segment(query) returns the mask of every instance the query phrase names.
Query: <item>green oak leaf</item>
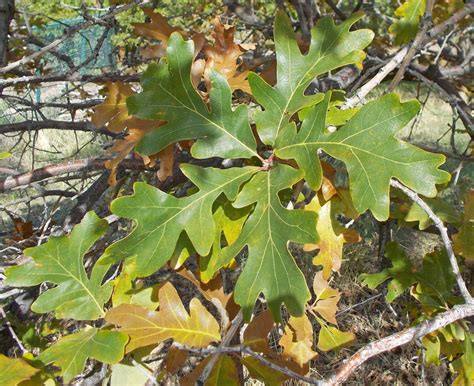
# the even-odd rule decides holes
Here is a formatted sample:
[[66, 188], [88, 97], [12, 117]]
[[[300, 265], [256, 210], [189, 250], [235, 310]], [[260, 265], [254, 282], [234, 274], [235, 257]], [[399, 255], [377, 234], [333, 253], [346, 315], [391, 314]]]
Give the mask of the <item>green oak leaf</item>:
[[[438, 217], [445, 223], [457, 223], [461, 221], [461, 214], [447, 201], [439, 197], [434, 198], [424, 198], [424, 200], [431, 208]], [[433, 223], [424, 210], [417, 204], [412, 203], [408, 212], [403, 220], [407, 222], [419, 222], [418, 226], [420, 230], [425, 230]]]
[[349, 331], [340, 331], [337, 327], [328, 325], [322, 321], [318, 318], [317, 318], [321, 328], [319, 333], [319, 337], [317, 347], [320, 350], [325, 352], [333, 350], [338, 350], [345, 346], [352, 344], [356, 339], [355, 335]]
[[372, 40], [374, 35], [372, 31], [365, 29], [354, 31], [349, 31], [352, 25], [364, 15], [360, 13], [356, 13], [339, 25], [335, 25], [333, 20], [329, 17], [321, 18], [311, 32], [311, 44], [307, 53], [302, 54], [297, 42], [296, 35], [289, 19], [284, 12], [278, 12], [275, 23], [274, 34], [277, 68], [277, 83], [273, 88], [260, 77], [254, 73], [250, 73], [248, 77], [253, 96], [264, 107], [264, 111], [257, 112], [255, 118], [258, 134], [264, 143], [273, 145], [280, 130], [289, 125], [294, 125], [290, 121], [291, 116], [304, 107], [312, 105], [320, 101], [324, 95], [318, 94], [309, 96], [305, 95], [305, 91], [315, 77], [340, 67], [351, 64], [361, 64], [365, 57], [363, 50]]
[[194, 50], [192, 41], [185, 41], [179, 33], [173, 33], [168, 41], [167, 56], [161, 59], [159, 63], [150, 65], [142, 77], [143, 92], [128, 98], [127, 103], [129, 113], [142, 119], [163, 120], [167, 123], [145, 135], [143, 139], [136, 148], [138, 152], [148, 155], [156, 153], [170, 144], [182, 140], [197, 139], [191, 150], [192, 155], [197, 158], [221, 157], [226, 158], [248, 158], [254, 156], [258, 156], [256, 152], [256, 142], [248, 122], [248, 111], [246, 105], [240, 105], [233, 111], [231, 107], [231, 90], [225, 78], [216, 71], [211, 71], [210, 78], [213, 86], [209, 96], [210, 110], [193, 86], [190, 76]]
[[67, 383], [77, 375], [83, 371], [88, 358], [92, 358], [104, 363], [111, 364], [117, 363], [121, 361], [124, 355], [125, 346], [129, 339], [127, 335], [116, 331], [99, 330], [95, 328], [91, 328], [64, 337], [40, 354], [37, 359], [45, 365], [53, 363], [60, 368], [65, 383]]
[[451, 292], [455, 283], [455, 277], [453, 273], [447, 253], [443, 250], [436, 250], [435, 252], [427, 254], [423, 259], [422, 268], [415, 274], [417, 285], [412, 293], [413, 296], [424, 305], [439, 308], [443, 308], [448, 304], [452, 304], [458, 302]]
[[386, 300], [390, 303], [404, 292], [408, 288], [416, 282], [415, 270], [410, 261], [406, 256], [403, 250], [398, 243], [394, 242], [386, 244], [385, 255], [391, 262], [393, 267], [387, 268], [376, 274], [368, 274], [364, 273], [359, 276], [359, 280], [365, 285], [373, 290], [388, 279], [392, 279], [387, 286]]
[[172, 257], [180, 234], [185, 231], [198, 254], [204, 256], [209, 253], [214, 241], [216, 226], [212, 211], [215, 200], [223, 193], [231, 200], [236, 196], [241, 185], [257, 172], [259, 168], [253, 167], [231, 168], [230, 169], [204, 168], [189, 164], [181, 165], [182, 172], [199, 188], [198, 192], [187, 197], [177, 198], [143, 182], [137, 182], [134, 186], [134, 195], [118, 198], [112, 202], [111, 211], [117, 215], [134, 220], [136, 225], [130, 235], [108, 247], [104, 255], [104, 262], [115, 262], [135, 256], [136, 260], [136, 275], [141, 277], [150, 275], [160, 268]]
[[236, 284], [234, 295], [235, 302], [241, 306], [245, 318], [250, 319], [255, 302], [260, 294], [263, 293], [275, 320], [280, 320], [280, 307], [283, 302], [292, 316], [300, 316], [304, 313], [306, 301], [310, 299], [310, 293], [306, 284], [305, 277], [299, 269], [288, 249], [289, 241], [303, 244], [317, 242], [317, 236], [315, 228], [316, 214], [309, 211], [284, 209], [277, 193], [293, 185], [302, 178], [302, 173], [286, 165], [278, 164], [266, 172], [259, 172], [245, 185], [233, 204], [234, 208], [242, 208], [256, 203], [255, 208], [247, 220], [238, 239], [232, 244], [222, 250], [220, 257], [220, 266], [224, 266], [234, 258], [244, 247], [248, 245], [248, 256], [243, 270]]
[[322, 180], [322, 169], [316, 153], [319, 149], [344, 162], [348, 170], [351, 195], [356, 209], [360, 214], [369, 209], [379, 221], [388, 219], [390, 198], [389, 200], [390, 179], [394, 177], [415, 191], [428, 197], [433, 197], [437, 194], [436, 185], [449, 181], [450, 174], [437, 168], [446, 160], [443, 155], [429, 153], [393, 136], [400, 130], [415, 116], [419, 109], [419, 103], [415, 100], [402, 103], [397, 94], [388, 94], [366, 104], [343, 126], [335, 132], [329, 132], [326, 128], [326, 117], [331, 96], [329, 92], [321, 103], [315, 106], [311, 113], [307, 116], [298, 132], [294, 126], [289, 125], [282, 131], [277, 140], [276, 156], [286, 159], [295, 159], [299, 166], [304, 171], [306, 181], [313, 189], [319, 190]]
[[408, 0], [395, 10], [395, 14], [398, 18], [389, 28], [389, 32], [395, 35], [395, 45], [401, 45], [407, 43], [413, 39], [414, 39], [418, 31], [420, 20], [425, 11], [426, 5], [426, 0]]
[[23, 254], [32, 257], [33, 261], [19, 266], [11, 267], [6, 270], [6, 284], [13, 286], [33, 286], [46, 282], [56, 284], [55, 288], [47, 290], [40, 295], [31, 306], [32, 311], [39, 313], [55, 312], [57, 318], [70, 318], [78, 320], [94, 320], [105, 315], [103, 307], [110, 297], [112, 290], [112, 282], [102, 284], [105, 275], [109, 269], [108, 265], [97, 263], [93, 266], [90, 276], [86, 273], [83, 263], [84, 256], [93, 245], [105, 232], [108, 226], [107, 221], [99, 218], [94, 212], [88, 212], [79, 225], [75, 226], [70, 235], [57, 237], [50, 237], [48, 242], [39, 246], [25, 249]]

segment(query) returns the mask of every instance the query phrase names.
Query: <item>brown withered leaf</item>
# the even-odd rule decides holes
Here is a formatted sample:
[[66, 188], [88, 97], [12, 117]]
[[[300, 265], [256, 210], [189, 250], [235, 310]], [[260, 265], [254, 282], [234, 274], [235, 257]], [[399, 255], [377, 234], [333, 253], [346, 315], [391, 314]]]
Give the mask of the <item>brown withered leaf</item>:
[[27, 239], [32, 236], [34, 232], [33, 230], [33, 226], [31, 221], [24, 221], [20, 218], [14, 218], [15, 232], [16, 234], [12, 236], [12, 240], [13, 239], [18, 241]]
[[340, 299], [340, 293], [337, 289], [331, 288], [326, 280], [324, 279], [322, 271], [318, 271], [315, 275], [313, 283], [313, 288], [316, 295], [316, 299], [315, 303], [312, 307], [312, 310], [317, 313], [323, 318], [327, 321], [336, 325], [337, 325], [336, 317], [336, 313], [338, 310], [337, 304]]
[[250, 347], [253, 351], [263, 353], [271, 356], [273, 354], [270, 349], [268, 341], [268, 337], [275, 324], [272, 317], [271, 313], [268, 309], [255, 316], [245, 329], [243, 337], [243, 345]]
[[162, 42], [166, 43], [170, 35], [174, 32], [178, 32], [184, 36], [188, 36], [185, 32], [176, 27], [170, 26], [167, 19], [159, 13], [154, 12], [153, 8], [145, 7], [142, 11], [150, 18], [150, 22], [140, 23], [132, 23], [135, 33], [144, 37], [159, 40]]
[[158, 294], [160, 306], [158, 311], [152, 311], [140, 306], [128, 304], [122, 304], [108, 311], [105, 317], [106, 322], [119, 326], [119, 331], [126, 333], [130, 336], [130, 341], [127, 347], [127, 351], [131, 351], [137, 348], [151, 345], [170, 339], [182, 344], [198, 347], [204, 347], [213, 342], [220, 341], [219, 325], [217, 321], [201, 303], [195, 297], [191, 300], [188, 314], [176, 290], [171, 283], [167, 282], [160, 289]]
[[204, 77], [208, 91], [211, 86], [209, 76], [211, 69], [214, 69], [221, 73], [227, 80], [232, 90], [240, 89], [245, 92], [251, 93], [250, 87], [247, 79], [248, 71], [242, 71], [238, 72], [239, 64], [238, 62], [240, 57], [249, 47], [241, 45], [234, 42], [234, 37], [235, 31], [234, 27], [225, 26], [217, 18], [214, 23], [214, 30], [212, 34], [215, 42], [214, 45], [206, 44], [203, 50], [206, 56], [206, 64], [204, 73]]
[[323, 265], [322, 275], [324, 279], [328, 279], [332, 271], [339, 272], [341, 265], [343, 248], [343, 244], [347, 241], [356, 240], [355, 231], [346, 232], [346, 229], [335, 229], [333, 225], [333, 220], [331, 210], [331, 200], [321, 206], [317, 197], [317, 195], [306, 207], [307, 210], [317, 211], [318, 217], [316, 228], [320, 237], [320, 241], [316, 244], [304, 244], [304, 251], [312, 251], [318, 249], [320, 250], [313, 260], [314, 265]]
[[173, 346], [171, 346], [167, 354], [165, 361], [166, 371], [172, 374], [176, 373], [184, 364], [188, 356], [187, 351], [181, 350]]
[[130, 86], [118, 81], [116, 82], [106, 82], [107, 95], [104, 101], [94, 108], [94, 113], [91, 119], [92, 123], [96, 128], [100, 128], [106, 125], [108, 130], [114, 133], [118, 133], [124, 130], [127, 126], [127, 120], [130, 118], [128, 112], [126, 101], [127, 97], [136, 94]]
[[218, 307], [226, 311], [230, 320], [232, 320], [236, 316], [239, 310], [239, 306], [234, 302], [232, 294], [225, 294], [223, 286], [222, 277], [218, 275], [207, 283], [202, 282], [190, 271], [184, 267], [180, 267], [176, 272], [181, 276], [193, 283], [202, 295], [209, 301]]
[[312, 349], [313, 341], [313, 329], [310, 321], [306, 315], [301, 316], [303, 317], [291, 317], [285, 327], [284, 334], [280, 340], [279, 344], [284, 348], [283, 355], [289, 357], [297, 363], [301, 368], [312, 359], [316, 357], [317, 353]]

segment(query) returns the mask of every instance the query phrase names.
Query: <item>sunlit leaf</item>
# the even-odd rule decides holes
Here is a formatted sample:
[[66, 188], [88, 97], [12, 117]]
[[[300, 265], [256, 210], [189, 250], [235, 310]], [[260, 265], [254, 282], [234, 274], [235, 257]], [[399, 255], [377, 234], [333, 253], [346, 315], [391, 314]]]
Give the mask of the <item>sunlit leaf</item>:
[[87, 274], [83, 261], [85, 255], [93, 245], [105, 232], [108, 226], [107, 221], [99, 218], [94, 212], [88, 212], [79, 225], [75, 226], [70, 235], [57, 237], [50, 237], [48, 242], [39, 246], [25, 249], [23, 254], [32, 257], [33, 261], [22, 265], [11, 267], [6, 270], [7, 284], [14, 286], [33, 286], [46, 282], [52, 283], [56, 286], [41, 293], [31, 306], [33, 312], [44, 313], [54, 311], [57, 318], [72, 318], [78, 320], [94, 320], [104, 315], [103, 307], [110, 297], [112, 290], [112, 282], [102, 284], [110, 265], [98, 263], [94, 264], [90, 275]]
[[1, 354], [0, 355], [0, 384], [3, 386], [15, 386], [21, 383], [21, 382], [29, 379], [36, 374], [39, 370], [29, 365], [24, 359], [18, 358], [10, 358]]
[[126, 350], [131, 351], [137, 348], [159, 343], [168, 339], [172, 339], [182, 344], [199, 347], [204, 347], [213, 342], [220, 341], [219, 324], [215, 319], [197, 299], [193, 298], [190, 303], [190, 314], [186, 311], [176, 290], [171, 283], [167, 282], [159, 289], [159, 301], [160, 307], [158, 311], [152, 311], [140, 306], [128, 304], [122, 304], [108, 311], [105, 317], [107, 322], [118, 326], [120, 331], [129, 335], [130, 341]]

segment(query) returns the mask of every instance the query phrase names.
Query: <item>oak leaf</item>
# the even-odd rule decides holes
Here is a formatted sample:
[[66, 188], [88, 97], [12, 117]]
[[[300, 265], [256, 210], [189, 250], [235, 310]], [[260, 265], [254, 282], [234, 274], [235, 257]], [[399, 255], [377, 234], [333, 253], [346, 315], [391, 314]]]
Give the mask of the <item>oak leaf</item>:
[[462, 222], [459, 228], [459, 232], [453, 235], [454, 249], [455, 253], [460, 255], [469, 260], [474, 261], [474, 242], [473, 244], [474, 236], [474, 189], [470, 189], [466, 194], [466, 197], [464, 201], [464, 217]]
[[315, 224], [317, 215], [313, 212], [301, 210], [288, 210], [283, 207], [279, 196], [279, 192], [293, 185], [302, 178], [302, 173], [285, 164], [277, 164], [268, 171], [258, 172], [244, 187], [233, 204], [234, 208], [242, 208], [250, 205], [257, 204], [248, 218], [239, 237], [234, 243], [223, 249], [219, 259], [220, 266], [224, 266], [240, 252], [244, 247], [248, 245], [248, 256], [243, 270], [236, 284], [234, 298], [237, 304], [241, 305], [244, 317], [249, 320], [257, 297], [263, 293], [275, 320], [280, 320], [280, 307], [283, 302], [288, 309], [291, 315], [303, 315], [306, 301], [311, 297], [304, 276], [298, 267], [288, 249], [288, 241], [299, 243], [312, 243], [317, 242], [317, 237]]
[[103, 307], [110, 297], [112, 290], [112, 283], [101, 284], [109, 268], [108, 264], [95, 263], [89, 276], [86, 271], [83, 262], [84, 256], [93, 245], [105, 232], [108, 226], [107, 221], [99, 218], [94, 212], [88, 212], [79, 225], [75, 226], [70, 235], [57, 237], [50, 237], [46, 243], [36, 247], [24, 249], [24, 254], [34, 260], [25, 264], [8, 268], [6, 273], [8, 285], [19, 286], [33, 286], [46, 282], [54, 283], [56, 287], [44, 291], [33, 303], [31, 307], [32, 311], [42, 313], [54, 311], [57, 318], [72, 318], [78, 320], [95, 320], [104, 315]]
[[373, 39], [373, 32], [366, 29], [349, 31], [352, 25], [364, 15], [357, 12], [341, 24], [336, 26], [330, 17], [320, 18], [311, 32], [311, 44], [306, 54], [302, 54], [291, 22], [284, 12], [279, 12], [276, 17], [274, 31], [274, 36], [277, 64], [277, 81], [275, 87], [271, 86], [255, 73], [250, 73], [249, 78], [252, 94], [265, 110], [255, 114], [255, 119], [259, 136], [265, 144], [273, 145], [279, 132], [285, 128], [295, 124], [289, 121], [293, 114], [305, 107], [313, 105], [322, 100], [323, 94], [305, 95], [305, 91], [312, 81], [318, 76], [348, 64], [361, 64], [365, 57], [363, 50]]
[[99, 330], [95, 328], [91, 328], [64, 337], [40, 354], [37, 359], [46, 365], [53, 363], [61, 368], [61, 373], [65, 383], [69, 383], [71, 379], [83, 372], [87, 358], [92, 358], [104, 363], [111, 364], [117, 363], [121, 361], [123, 357], [128, 337], [124, 334], [115, 331]]
[[171, 283], [167, 282], [159, 289], [159, 302], [160, 306], [158, 311], [152, 311], [140, 306], [128, 304], [122, 304], [108, 311], [105, 317], [106, 322], [119, 326], [119, 331], [130, 335], [130, 341], [127, 347], [127, 351], [131, 351], [137, 348], [155, 344], [170, 339], [182, 344], [198, 347], [206, 347], [209, 343], [220, 341], [219, 324], [215, 319], [197, 299], [193, 298], [190, 303], [190, 314], [186, 311], [176, 290]]
[[388, 94], [366, 104], [343, 126], [334, 132], [328, 131], [325, 124], [331, 93], [328, 91], [323, 101], [315, 106], [298, 131], [291, 125], [286, 126], [277, 139], [276, 156], [286, 159], [295, 159], [299, 167], [304, 171], [306, 181], [313, 189], [318, 190], [322, 182], [322, 169], [316, 152], [321, 149], [333, 157], [344, 162], [348, 171], [350, 184], [350, 191], [356, 210], [363, 214], [368, 208], [380, 222], [389, 217], [389, 204], [390, 178], [396, 178], [415, 191], [427, 197], [433, 197], [437, 194], [436, 185], [449, 181], [451, 174], [438, 168], [446, 160], [443, 155], [430, 153], [396, 138], [395, 134], [399, 131], [415, 116], [419, 109], [419, 103], [413, 100], [401, 103], [398, 94]]
[[242, 54], [246, 51], [245, 47], [234, 42], [234, 38], [235, 28], [226, 26], [218, 20], [214, 21], [214, 29], [212, 36], [215, 40], [214, 45], [206, 44], [203, 49], [206, 59], [204, 78], [209, 91], [211, 88], [210, 73], [211, 69], [216, 70], [226, 78], [232, 90], [239, 89], [250, 94], [250, 87], [247, 80], [248, 71], [237, 72], [239, 67], [238, 60]]
[[328, 283], [325, 279], [321, 270], [315, 274], [313, 285], [313, 289], [316, 295], [316, 300], [313, 306], [311, 307], [312, 311], [317, 313], [323, 318], [327, 321], [337, 326], [336, 313], [338, 310], [337, 304], [340, 299], [340, 292], [336, 289], [330, 287]]
[[289, 321], [285, 328], [284, 333], [279, 343], [284, 348], [283, 355], [291, 358], [302, 367], [312, 359], [316, 358], [317, 354], [312, 348], [313, 342], [313, 329], [310, 321], [306, 315], [301, 316], [303, 317], [290, 317]]
[[192, 164], [181, 165], [182, 172], [199, 188], [198, 192], [187, 197], [177, 198], [145, 183], [139, 182], [134, 184], [134, 195], [122, 197], [114, 200], [111, 206], [112, 212], [122, 217], [133, 219], [136, 224], [132, 232], [126, 237], [113, 244], [106, 249], [104, 256], [104, 262], [115, 262], [128, 258], [136, 257], [136, 277], [147, 276], [155, 272], [160, 268], [172, 257], [180, 235], [184, 231], [196, 250], [201, 255], [207, 255], [212, 247], [215, 236], [215, 226], [212, 210], [215, 200], [223, 193], [231, 200], [235, 198], [241, 185], [259, 170], [254, 167], [231, 168], [225, 170], [214, 168], [201, 168]]

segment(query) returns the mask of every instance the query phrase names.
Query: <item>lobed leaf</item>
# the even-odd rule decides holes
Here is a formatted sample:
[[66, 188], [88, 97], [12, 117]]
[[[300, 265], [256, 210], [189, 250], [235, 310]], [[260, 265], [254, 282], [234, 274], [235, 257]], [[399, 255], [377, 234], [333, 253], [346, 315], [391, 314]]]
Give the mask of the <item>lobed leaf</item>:
[[119, 216], [132, 219], [137, 223], [130, 235], [108, 247], [104, 255], [104, 262], [109, 263], [133, 257], [137, 258], [135, 276], [147, 276], [153, 273], [163, 266], [172, 256], [181, 233], [185, 231], [196, 251], [201, 255], [208, 255], [215, 238], [215, 221], [213, 217], [212, 208], [215, 200], [223, 193], [230, 199], [234, 199], [241, 185], [259, 170], [254, 167], [232, 168], [231, 169], [203, 168], [187, 164], [181, 167], [184, 174], [200, 189], [198, 193], [184, 198], [177, 198], [145, 183], [139, 182], [134, 184], [134, 195], [122, 197], [114, 200], [111, 206], [111, 211]]
[[111, 364], [120, 362], [123, 358], [125, 346], [128, 340], [126, 335], [115, 331], [99, 330], [95, 328], [90, 329], [66, 336], [61, 339], [39, 355], [37, 359], [46, 365], [53, 363], [60, 368], [65, 383], [69, 383], [70, 380], [83, 371], [88, 358], [92, 358], [104, 363]]
[[146, 134], [137, 147], [137, 151], [146, 155], [154, 154], [175, 142], [182, 140], [198, 139], [191, 149], [192, 155], [197, 158], [221, 157], [226, 158], [247, 158], [258, 155], [255, 150], [256, 143], [248, 122], [248, 112], [246, 106], [240, 105], [233, 111], [231, 107], [231, 91], [225, 78], [214, 70], [209, 72], [212, 89], [209, 96], [210, 100], [210, 111], [195, 89], [191, 81], [191, 68], [193, 61], [193, 43], [184, 41], [181, 35], [175, 32], [171, 36], [168, 42], [167, 55], [166, 59], [162, 59], [158, 65], [153, 64], [149, 66], [142, 78], [143, 92], [127, 99], [129, 113], [143, 119], [162, 120], [168, 122], [158, 129]]
[[426, 0], [406, 0], [402, 5], [395, 10], [395, 14], [398, 18], [389, 28], [389, 32], [395, 35], [395, 45], [401, 45], [407, 43], [413, 39], [414, 39], [418, 31], [421, 18], [425, 12], [426, 4]]
[[295, 125], [289, 121], [293, 114], [305, 107], [310, 106], [322, 100], [323, 95], [319, 94], [308, 96], [304, 92], [316, 76], [349, 64], [361, 64], [365, 57], [363, 50], [373, 39], [373, 32], [366, 29], [354, 31], [349, 31], [352, 25], [362, 17], [363, 13], [356, 13], [341, 24], [336, 26], [330, 17], [320, 18], [311, 32], [311, 44], [306, 54], [301, 53], [291, 22], [284, 12], [279, 12], [275, 20], [274, 35], [277, 66], [277, 83], [273, 88], [259, 76], [254, 73], [249, 73], [249, 81], [253, 96], [263, 106], [264, 110], [257, 113], [255, 117], [258, 133], [263, 142], [270, 145], [274, 144], [278, 134], [282, 130]]
[[196, 298], [192, 299], [190, 305], [190, 314], [186, 311], [176, 290], [171, 283], [167, 282], [159, 289], [159, 311], [153, 311], [140, 306], [129, 304], [122, 304], [108, 311], [105, 317], [106, 322], [119, 326], [120, 331], [130, 336], [130, 341], [127, 347], [127, 351], [161, 342], [168, 339], [173, 339], [182, 344], [199, 347], [206, 347], [209, 343], [220, 341], [219, 325], [215, 319]]
[[300, 210], [288, 210], [282, 206], [278, 193], [284, 189], [292, 186], [302, 178], [302, 173], [286, 165], [278, 164], [266, 172], [259, 172], [244, 186], [233, 205], [237, 209], [256, 203], [255, 208], [247, 220], [238, 239], [234, 243], [223, 249], [219, 259], [220, 266], [224, 266], [240, 252], [244, 247], [248, 245], [248, 256], [243, 270], [236, 284], [234, 294], [235, 302], [241, 306], [245, 319], [249, 319], [258, 296], [263, 293], [275, 320], [280, 320], [280, 307], [282, 303], [286, 305], [291, 315], [299, 316], [303, 314], [306, 301], [311, 297], [306, 284], [304, 276], [296, 264], [288, 249], [289, 241], [300, 243], [313, 243], [317, 241], [315, 225], [317, 215], [312, 212]]
[[86, 272], [83, 262], [84, 256], [93, 245], [105, 232], [108, 226], [107, 221], [99, 218], [93, 211], [87, 213], [79, 225], [75, 226], [70, 235], [57, 237], [50, 237], [48, 242], [39, 246], [25, 249], [23, 254], [32, 257], [33, 261], [22, 265], [11, 267], [6, 270], [6, 284], [14, 286], [33, 286], [46, 282], [53, 283], [57, 287], [43, 291], [31, 306], [32, 311], [40, 313], [55, 312], [57, 318], [70, 318], [78, 320], [95, 320], [104, 315], [103, 307], [110, 297], [112, 290], [112, 283], [102, 284], [110, 265], [98, 263], [94, 264], [90, 276]]
[[389, 217], [389, 202], [390, 178], [396, 178], [415, 191], [428, 197], [433, 197], [437, 194], [436, 185], [449, 181], [450, 174], [437, 168], [446, 160], [443, 155], [430, 153], [398, 139], [394, 135], [400, 130], [415, 116], [419, 109], [419, 103], [415, 101], [401, 102], [397, 94], [388, 94], [366, 104], [343, 126], [335, 132], [328, 132], [325, 124], [331, 93], [325, 95], [324, 101], [318, 104], [302, 123], [301, 129], [297, 132], [295, 126], [289, 125], [281, 133], [277, 141], [276, 156], [286, 159], [295, 159], [299, 166], [304, 171], [306, 180], [313, 189], [318, 190], [322, 182], [322, 168], [316, 154], [320, 148], [333, 157], [344, 162], [348, 171], [350, 183], [350, 190], [356, 210], [361, 213], [368, 209], [372, 211], [376, 219], [383, 221]]
[[19, 384], [23, 381], [28, 380], [36, 374], [39, 370], [29, 365], [24, 359], [20, 358], [10, 358], [1, 354], [0, 355], [0, 384], [4, 386], [15, 386]]

